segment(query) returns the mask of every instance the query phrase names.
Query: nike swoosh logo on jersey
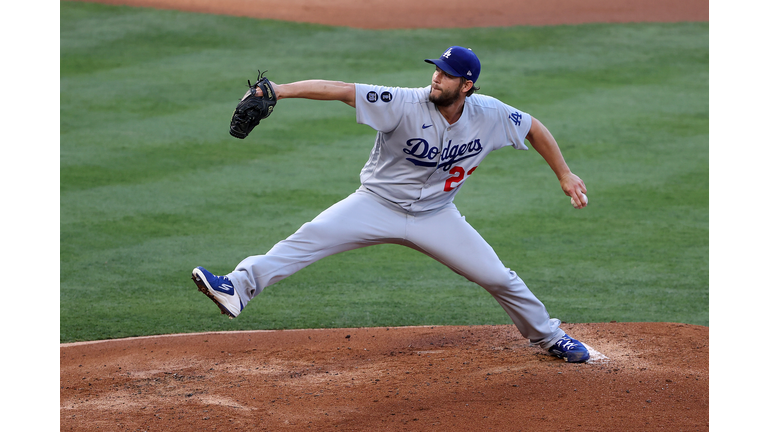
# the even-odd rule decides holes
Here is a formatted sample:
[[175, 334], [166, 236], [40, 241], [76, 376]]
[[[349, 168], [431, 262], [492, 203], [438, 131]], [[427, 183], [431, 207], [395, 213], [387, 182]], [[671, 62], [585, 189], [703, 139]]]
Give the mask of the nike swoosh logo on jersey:
[[422, 127], [422, 129], [426, 129], [433, 126], [434, 125], [429, 125], [423, 124]]
[[232, 285], [226, 284], [222, 284], [219, 286], [213, 286], [212, 288], [217, 291], [220, 292], [230, 295], [234, 295], [234, 288]]

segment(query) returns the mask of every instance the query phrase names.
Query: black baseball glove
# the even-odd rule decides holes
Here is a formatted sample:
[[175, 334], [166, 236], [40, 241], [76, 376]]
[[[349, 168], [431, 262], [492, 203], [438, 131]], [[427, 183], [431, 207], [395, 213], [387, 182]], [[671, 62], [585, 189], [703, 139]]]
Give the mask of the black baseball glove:
[[[248, 79], [249, 89], [240, 101], [235, 109], [231, 120], [230, 129], [230, 134], [236, 138], [243, 139], [259, 124], [261, 120], [269, 116], [272, 112], [277, 101], [277, 97], [271, 84], [264, 74], [259, 71], [258, 80], [253, 86]], [[262, 96], [256, 96], [256, 88], [261, 89]]]

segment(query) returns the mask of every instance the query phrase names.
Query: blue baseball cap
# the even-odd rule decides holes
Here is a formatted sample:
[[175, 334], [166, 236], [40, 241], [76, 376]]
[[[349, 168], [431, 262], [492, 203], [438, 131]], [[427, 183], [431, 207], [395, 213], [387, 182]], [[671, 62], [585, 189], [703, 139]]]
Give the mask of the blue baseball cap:
[[479, 78], [481, 66], [478, 58], [471, 49], [458, 46], [452, 46], [446, 50], [439, 59], [425, 59], [425, 62], [434, 64], [445, 72], [453, 76], [462, 77], [475, 83]]

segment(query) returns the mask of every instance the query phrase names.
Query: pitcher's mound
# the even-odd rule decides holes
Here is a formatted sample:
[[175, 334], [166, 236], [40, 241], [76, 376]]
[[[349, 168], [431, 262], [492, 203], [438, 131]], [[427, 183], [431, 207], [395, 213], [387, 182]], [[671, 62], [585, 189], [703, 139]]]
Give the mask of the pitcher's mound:
[[411, 431], [429, 430], [452, 431], [591, 431], [708, 430], [709, 406], [709, 328], [700, 326], [664, 323], [604, 323], [562, 325], [567, 333], [591, 346], [594, 361], [586, 364], [568, 364], [528, 345], [514, 326], [450, 326], [230, 332], [123, 339], [60, 345], [61, 431], [131, 430], [186, 431], [278, 430]]

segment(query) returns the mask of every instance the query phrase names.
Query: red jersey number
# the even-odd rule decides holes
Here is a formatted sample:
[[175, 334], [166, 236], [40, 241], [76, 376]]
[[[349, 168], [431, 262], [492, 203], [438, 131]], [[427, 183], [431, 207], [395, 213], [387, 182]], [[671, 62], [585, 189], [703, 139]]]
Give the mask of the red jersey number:
[[445, 181], [444, 192], [448, 192], [454, 189], [464, 180], [465, 176], [467, 177], [471, 175], [477, 167], [477, 165], [465, 173], [464, 167], [459, 166], [455, 166], [448, 172], [453, 175]]

